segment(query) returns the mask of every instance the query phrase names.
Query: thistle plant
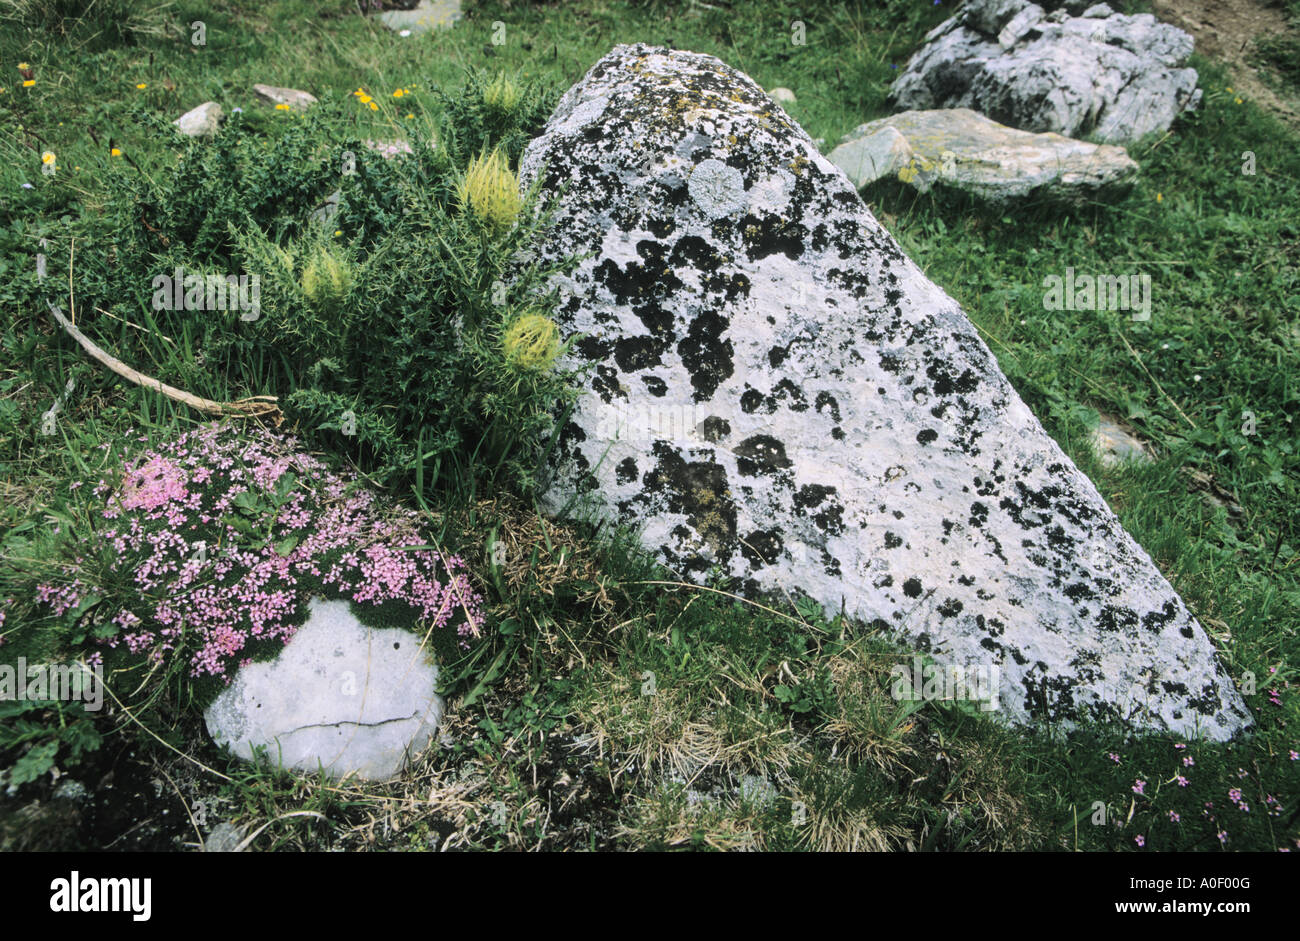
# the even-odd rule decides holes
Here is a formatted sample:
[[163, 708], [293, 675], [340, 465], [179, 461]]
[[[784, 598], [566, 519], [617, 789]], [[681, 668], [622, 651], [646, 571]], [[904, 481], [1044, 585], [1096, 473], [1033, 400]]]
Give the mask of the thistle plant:
[[550, 370], [560, 352], [559, 331], [557, 325], [549, 318], [537, 313], [527, 313], [518, 317], [507, 326], [504, 332], [502, 345], [505, 362], [512, 369], [531, 372]]
[[511, 228], [515, 223], [522, 208], [517, 175], [511, 170], [504, 156], [496, 149], [471, 159], [458, 188], [458, 196], [462, 207], [475, 217], [490, 231], [500, 232]]
[[350, 263], [340, 250], [328, 244], [317, 244], [306, 257], [303, 263], [300, 282], [304, 296], [313, 307], [322, 312], [334, 311], [343, 301], [353, 286], [355, 276]]
[[498, 73], [496, 77], [483, 88], [482, 98], [484, 106], [490, 111], [500, 114], [507, 115], [515, 110], [519, 105], [523, 95], [522, 90], [507, 78], [504, 73]]

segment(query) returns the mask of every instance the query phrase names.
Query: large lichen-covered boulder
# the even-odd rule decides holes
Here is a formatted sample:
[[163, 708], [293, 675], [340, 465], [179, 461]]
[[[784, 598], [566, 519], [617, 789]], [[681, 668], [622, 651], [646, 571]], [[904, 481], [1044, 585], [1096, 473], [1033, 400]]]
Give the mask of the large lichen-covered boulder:
[[1001, 123], [1027, 131], [1060, 133], [1068, 137], [1093, 136], [1106, 143], [1128, 143], [1167, 129], [1182, 111], [1195, 108], [1200, 101], [1196, 71], [1185, 65], [1194, 48], [1192, 36], [1147, 14], [1119, 15], [1105, 4], [1072, 3], [1051, 12], [1028, 0], [968, 0], [955, 15], [934, 29], [892, 86], [891, 95], [901, 110], [970, 107]]
[[545, 500], [554, 511], [601, 514], [639, 528], [643, 544], [680, 575], [699, 581], [720, 577], [750, 596], [795, 591], [926, 650], [940, 663], [999, 670], [1001, 714], [1016, 724], [1050, 718], [1059, 728], [1098, 718], [1224, 740], [1251, 724], [1249, 715], [1202, 627], [1104, 502], [1019, 399], [959, 306], [925, 276], [870, 214], [851, 184], [755, 83], [711, 56], [639, 46], [618, 46], [569, 91], [523, 159], [523, 185], [541, 177], [544, 193], [559, 197], [553, 227], [536, 249], [539, 263], [587, 253], [570, 273], [555, 276], [563, 332], [582, 335], [568, 355], [589, 387], [555, 441], [554, 476]]

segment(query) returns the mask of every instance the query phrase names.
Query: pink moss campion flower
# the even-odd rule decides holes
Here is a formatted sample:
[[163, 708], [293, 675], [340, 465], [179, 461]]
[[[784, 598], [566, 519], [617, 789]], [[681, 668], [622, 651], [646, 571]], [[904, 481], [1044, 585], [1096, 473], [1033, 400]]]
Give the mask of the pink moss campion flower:
[[185, 495], [185, 475], [181, 469], [165, 458], [155, 455], [138, 468], [127, 473], [121, 491], [121, 504], [127, 509], [145, 508], [152, 509]]
[[1142, 834], [1137, 834], [1134, 839], [1138, 847], [1145, 847], [1145, 838]]
[[1144, 796], [1146, 783], [1143, 779], [1136, 779], [1135, 783], [1132, 787], [1132, 793]]
[[[311, 595], [327, 592], [363, 605], [399, 604], [411, 610], [411, 623], [425, 629], [453, 629], [462, 646], [481, 634], [485, 614], [462, 558], [423, 547], [431, 543], [417, 513], [379, 503], [376, 495], [302, 451], [294, 439], [214, 423], [205, 425], [147, 452], [123, 468], [117, 488], [102, 481], [93, 492], [103, 501], [100, 544], [112, 547], [120, 580], [135, 597], [117, 599], [116, 634], [102, 641], [108, 649], [122, 647], [155, 663], [183, 651], [192, 675], [229, 679], [238, 665], [251, 661], [252, 644], [288, 642]], [[89, 590], [68, 566], [63, 577], [39, 585], [36, 598], [58, 615], [76, 607]]]

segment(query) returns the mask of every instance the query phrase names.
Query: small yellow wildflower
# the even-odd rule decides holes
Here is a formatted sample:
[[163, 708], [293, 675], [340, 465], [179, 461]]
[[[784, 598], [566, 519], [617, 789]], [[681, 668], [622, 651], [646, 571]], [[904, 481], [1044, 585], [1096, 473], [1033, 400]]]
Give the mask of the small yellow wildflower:
[[281, 110], [286, 111], [290, 110], [290, 106], [286, 103], [279, 103], [275, 105], [275, 110]]
[[143, 90], [143, 89], [147, 88], [147, 83], [137, 83], [135, 87], [139, 90]]
[[1235, 98], [1235, 103], [1239, 105], [1243, 103], [1243, 99], [1239, 97]]
[[113, 157], [117, 157], [121, 156], [122, 152], [119, 148], [113, 147], [110, 151], [110, 155]]
[[368, 102], [369, 108], [373, 111], [378, 111], [378, 106], [374, 101]]
[[[414, 114], [413, 113], [410, 113], [406, 114], [405, 119], [410, 120], [414, 118]], [[0, 91], [4, 91], [1, 88]]]
[[25, 62], [20, 62], [17, 66], [19, 70], [25, 70], [30, 68], [29, 63]]
[[1229, 93], [1233, 93], [1234, 89], [1230, 86], [1227, 86], [1225, 90]]
[[404, 96], [404, 90], [399, 88], [392, 93], [392, 96], [399, 98]]
[[1157, 193], [1156, 198], [1157, 203], [1162, 203], [1163, 199], [1162, 193]]
[[340, 237], [342, 234], [342, 230], [335, 230], [333, 234], [335, 238], [336, 237]]
[[42, 155], [42, 162], [45, 164], [53, 164], [57, 156], [52, 151], [45, 151]]
[[23, 80], [22, 85], [24, 87], [31, 87], [35, 85], [35, 80], [33, 79]]

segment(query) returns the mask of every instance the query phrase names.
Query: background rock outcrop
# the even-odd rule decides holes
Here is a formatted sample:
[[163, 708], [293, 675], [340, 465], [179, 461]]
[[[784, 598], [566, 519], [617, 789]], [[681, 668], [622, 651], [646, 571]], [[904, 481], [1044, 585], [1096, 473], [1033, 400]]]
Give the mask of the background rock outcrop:
[[1129, 16], [1114, 13], [1106, 4], [1094, 4], [1075, 17], [1065, 8], [1050, 13], [1027, 0], [967, 0], [958, 13], [934, 29], [890, 89], [899, 110], [969, 107], [999, 122], [1022, 130], [1059, 133], [1069, 137], [1092, 137], [1106, 143], [1127, 143], [1167, 129], [1182, 111], [1196, 107], [1200, 99], [1196, 70], [1184, 66], [1193, 49], [1192, 36], [1147, 14]]

